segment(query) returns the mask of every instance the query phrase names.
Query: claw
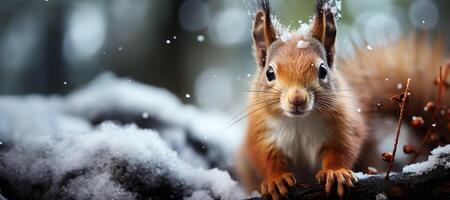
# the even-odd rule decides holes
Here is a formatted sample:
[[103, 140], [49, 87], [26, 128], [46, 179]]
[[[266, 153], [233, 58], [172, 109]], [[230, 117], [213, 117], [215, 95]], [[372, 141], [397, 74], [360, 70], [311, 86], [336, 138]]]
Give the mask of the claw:
[[288, 192], [288, 191], [287, 187], [294, 186], [296, 182], [296, 181], [292, 173], [285, 173], [278, 177], [272, 178], [266, 181], [261, 184], [261, 192], [262, 196], [270, 197], [274, 200], [278, 200], [282, 198], [283, 197], [287, 196]]
[[344, 169], [342, 168], [343, 169], [333, 170], [322, 170], [317, 173], [316, 178], [319, 183], [320, 184], [323, 180], [327, 180], [325, 182], [325, 191], [326, 191], [328, 195], [332, 190], [334, 183], [337, 187], [337, 191], [336, 192], [340, 199], [344, 196], [345, 191], [345, 187], [349, 188], [353, 187], [353, 181], [356, 182], [356, 178], [351, 170]]

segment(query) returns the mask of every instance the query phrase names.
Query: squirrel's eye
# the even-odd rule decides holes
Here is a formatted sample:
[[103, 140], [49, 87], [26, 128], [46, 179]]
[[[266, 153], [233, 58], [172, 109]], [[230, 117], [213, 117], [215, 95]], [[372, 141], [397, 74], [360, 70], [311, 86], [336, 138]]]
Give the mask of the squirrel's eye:
[[274, 69], [270, 66], [269, 66], [266, 72], [266, 76], [269, 82], [275, 80], [275, 74]]
[[320, 63], [319, 70], [319, 79], [325, 79], [327, 75], [327, 70], [323, 63], [321, 65]]

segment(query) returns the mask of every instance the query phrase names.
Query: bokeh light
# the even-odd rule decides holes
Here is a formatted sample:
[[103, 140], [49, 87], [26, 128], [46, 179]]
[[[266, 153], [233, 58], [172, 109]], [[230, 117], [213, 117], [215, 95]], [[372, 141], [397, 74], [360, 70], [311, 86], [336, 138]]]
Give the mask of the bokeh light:
[[67, 32], [64, 41], [64, 54], [67, 59], [74, 62], [77, 62], [85, 60], [92, 56], [99, 50], [103, 43], [105, 39], [106, 28], [104, 16], [102, 11], [95, 4], [89, 3], [81, 3], [74, 7], [68, 19], [67, 28]]
[[206, 27], [209, 21], [209, 15], [210, 17], [208, 5], [204, 2], [199, 0], [187, 0], [181, 5], [179, 13], [179, 19], [180, 23], [184, 29], [191, 31], [195, 31], [200, 30]]
[[409, 9], [409, 17], [411, 22], [414, 27], [422, 29], [429, 29], [433, 27], [437, 24], [439, 16], [439, 11], [435, 4], [431, 1], [427, 0], [418, 0], [420, 1], [416, 1], [412, 4], [411, 5]]

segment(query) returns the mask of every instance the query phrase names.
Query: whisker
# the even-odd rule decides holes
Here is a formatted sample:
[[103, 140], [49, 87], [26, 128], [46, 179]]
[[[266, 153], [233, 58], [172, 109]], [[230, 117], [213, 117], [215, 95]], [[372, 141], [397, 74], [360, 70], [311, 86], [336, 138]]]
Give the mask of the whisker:
[[224, 132], [231, 127], [242, 120], [251, 115], [265, 108], [273, 105], [279, 103], [279, 100], [277, 100], [275, 101], [262, 106], [257, 109], [250, 112], [244, 116], [240, 118], [231, 124], [226, 127], [223, 131]]
[[266, 93], [277, 94], [281, 94], [278, 92], [265, 91], [259, 90], [243, 90], [240, 92], [247, 92], [262, 93]]
[[242, 114], [246, 112], [252, 108], [254, 106], [264, 103], [269, 102], [273, 100], [278, 100], [278, 98], [269, 98], [265, 99], [261, 99], [263, 100], [259, 99], [259, 100], [254, 102], [250, 102], [250, 106], [249, 104], [245, 109], [241, 111], [232, 118], [227, 124], [231, 123], [231, 122]]

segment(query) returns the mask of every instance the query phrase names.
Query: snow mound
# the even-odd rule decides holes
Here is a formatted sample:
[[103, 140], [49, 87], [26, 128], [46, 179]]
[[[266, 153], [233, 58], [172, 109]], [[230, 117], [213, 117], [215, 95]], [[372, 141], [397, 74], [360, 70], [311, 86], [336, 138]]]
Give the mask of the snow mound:
[[[410, 173], [415, 176], [416, 175], [421, 175], [431, 171], [439, 166], [443, 166], [447, 169], [449, 169], [450, 167], [450, 156], [448, 156], [450, 153], [450, 144], [445, 145], [447, 146], [439, 147], [431, 151], [431, 155], [429, 156], [427, 161], [422, 162], [409, 165], [405, 166], [403, 169], [403, 173]], [[443, 157], [447, 155], [447, 156], [448, 157], [444, 158]]]
[[[215, 156], [222, 155], [223, 163], [231, 160], [233, 154], [232, 150], [238, 145], [239, 138], [232, 134], [223, 135], [219, 134], [228, 121], [228, 117], [217, 113], [205, 113], [189, 105], [184, 105], [172, 94], [164, 90], [118, 78], [111, 74], [103, 74], [88, 86], [65, 97], [56, 96], [46, 97], [35, 95], [22, 97], [6, 96], [0, 97], [0, 186], [7, 198], [22, 199], [147, 199], [151, 198], [174, 199], [240, 199], [245, 198], [244, 192], [230, 176], [228, 172], [212, 167], [206, 163]], [[109, 121], [92, 124], [93, 120], [111, 111], [127, 114], [131, 113], [142, 118], [144, 111], [150, 118], [165, 126], [157, 130], [146, 129], [133, 124], [119, 124]], [[211, 150], [205, 155], [200, 155], [188, 141], [200, 141]], [[235, 133], [242, 133], [242, 128], [236, 128]], [[208, 135], [208, 140], [201, 139]]]

